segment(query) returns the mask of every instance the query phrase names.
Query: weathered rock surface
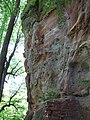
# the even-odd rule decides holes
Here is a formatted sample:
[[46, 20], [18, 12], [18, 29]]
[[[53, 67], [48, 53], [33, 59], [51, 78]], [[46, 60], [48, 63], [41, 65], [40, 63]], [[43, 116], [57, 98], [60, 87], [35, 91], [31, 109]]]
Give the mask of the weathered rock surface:
[[80, 106], [78, 100], [77, 100], [73, 97], [68, 97], [66, 98], [56, 99], [49, 101], [48, 100], [45, 104], [44, 102], [44, 107], [38, 109], [34, 114], [33, 120], [83, 120], [82, 114], [81, 113]]
[[89, 96], [81, 98], [79, 98], [80, 104], [82, 108], [82, 113], [85, 120], [89, 120], [90, 118], [90, 94]]
[[[71, 6], [66, 6], [65, 17], [66, 15], [66, 21], [61, 22], [58, 18], [59, 17], [55, 14], [55, 10], [51, 11], [47, 17], [46, 17], [41, 21], [32, 20], [28, 13], [26, 14], [28, 14], [22, 21], [23, 26], [23, 30], [25, 37], [25, 54], [24, 52], [25, 60], [25, 69], [27, 73], [26, 82], [28, 92], [27, 92], [29, 108], [30, 109], [36, 110], [38, 107], [41, 100], [41, 98], [44, 94], [45, 93], [51, 90], [54, 91], [58, 92], [58, 94], [69, 96], [70, 95], [75, 96], [79, 99], [80, 96], [80, 104], [82, 108], [82, 111], [84, 111], [83, 115], [86, 120], [90, 119], [89, 115], [90, 113], [90, 102], [89, 100], [87, 104], [87, 96], [90, 101], [90, 0], [74, 0], [74, 1]], [[70, 119], [68, 118], [67, 120], [71, 120], [71, 117]], [[63, 107], [63, 105], [60, 106]], [[56, 119], [51, 119], [54, 120]]]

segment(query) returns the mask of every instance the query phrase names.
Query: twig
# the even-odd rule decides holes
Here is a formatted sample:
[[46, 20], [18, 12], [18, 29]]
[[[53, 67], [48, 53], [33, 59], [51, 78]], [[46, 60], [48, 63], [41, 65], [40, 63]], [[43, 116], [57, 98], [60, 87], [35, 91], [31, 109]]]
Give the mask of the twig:
[[22, 83], [19, 88], [17, 90], [10, 98], [8, 102], [9, 103], [7, 103], [1, 107], [0, 112], [4, 111], [6, 107], [8, 107], [12, 106], [17, 110], [18, 110], [14, 103], [11, 103], [13, 98], [16, 96], [22, 85]]
[[8, 80], [11, 74], [13, 77], [20, 75], [19, 74], [25, 73], [24, 72], [24, 71], [18, 74], [17, 75], [18, 71], [24, 66], [18, 67], [20, 68], [16, 69], [15, 73], [14, 70], [17, 66], [13, 67], [15, 68], [11, 68], [13, 69], [9, 72], [7, 72], [7, 75], [9, 75], [8, 78]]

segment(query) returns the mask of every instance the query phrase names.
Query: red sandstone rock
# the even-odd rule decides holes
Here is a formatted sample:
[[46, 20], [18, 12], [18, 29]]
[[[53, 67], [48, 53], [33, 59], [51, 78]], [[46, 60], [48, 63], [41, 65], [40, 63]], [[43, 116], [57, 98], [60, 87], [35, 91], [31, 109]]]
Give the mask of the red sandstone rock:
[[[90, 95], [90, 93], [86, 91], [87, 95], [87, 96], [83, 96], [81, 92], [85, 90], [85, 88], [89, 88], [89, 91], [90, 91], [90, 84], [81, 82], [84, 80], [90, 80], [90, 0], [74, 0], [70, 7], [66, 6], [65, 13], [68, 17], [69, 18], [62, 22], [64, 23], [59, 23], [62, 21], [59, 21], [58, 17], [55, 13], [55, 9], [45, 18], [42, 21], [34, 23], [30, 30], [28, 30], [28, 29], [30, 25], [27, 26], [23, 26], [26, 41], [25, 44], [25, 58], [26, 56], [25, 65], [25, 71], [30, 74], [30, 83], [29, 87], [32, 86], [31, 95], [32, 93], [33, 98], [35, 98], [35, 96], [39, 96], [38, 98], [37, 99], [37, 103], [41, 102], [40, 101], [40, 97], [35, 90], [35, 85], [37, 85], [37, 80], [41, 84], [38, 84], [39, 89], [40, 93], [45, 93], [51, 90], [56, 92], [61, 93], [65, 96], [70, 95], [75, 95], [78, 99], [80, 96], [82, 100], [85, 97], [86, 100], [89, 95]], [[45, 120], [58, 120], [58, 117], [62, 116], [59, 119], [64, 120], [64, 117], [69, 116], [70, 116], [70, 119], [69, 118], [65, 119], [66, 120], [73, 120], [75, 119], [72, 117], [75, 116], [76, 118], [78, 113], [74, 112], [77, 108], [78, 103], [74, 102], [77, 100], [64, 99], [63, 100], [58, 102], [57, 100], [53, 102], [51, 101], [47, 102], [46, 110], [48, 111], [49, 117], [44, 116]], [[83, 104], [81, 104], [83, 110], [85, 111], [83, 115], [85, 116], [90, 114], [90, 110], [88, 109], [87, 111], [87, 103], [83, 108]], [[24, 24], [22, 25], [27, 25], [25, 24], [30, 22], [31, 21], [27, 22], [27, 19], [24, 19]], [[64, 28], [60, 28], [59, 26], [63, 26], [61, 25], [64, 24]], [[87, 120], [89, 120], [89, 117], [86, 117]], [[79, 118], [78, 118], [74, 120], [77, 120], [79, 120]]]

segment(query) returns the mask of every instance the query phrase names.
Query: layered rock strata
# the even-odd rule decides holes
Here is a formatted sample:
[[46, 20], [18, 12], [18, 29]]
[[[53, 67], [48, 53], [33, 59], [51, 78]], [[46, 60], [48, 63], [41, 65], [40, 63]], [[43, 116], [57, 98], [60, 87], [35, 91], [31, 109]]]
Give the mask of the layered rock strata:
[[[25, 36], [25, 51], [24, 55], [25, 59], [25, 69], [27, 74], [26, 81], [28, 101], [28, 109], [31, 110], [31, 108], [34, 112], [39, 107], [39, 103], [43, 100], [41, 99], [48, 91], [53, 91], [57, 92], [59, 96], [73, 96], [77, 97], [84, 112], [84, 116], [86, 120], [89, 120], [90, 116], [86, 118], [85, 116], [89, 116], [90, 110], [90, 57], [90, 1], [88, 0], [74, 0], [71, 5], [72, 6], [66, 6], [65, 9], [65, 20], [63, 21], [59, 19], [55, 12], [57, 10], [53, 10], [47, 15], [49, 16], [45, 17], [41, 20], [37, 20], [37, 16], [36, 18], [34, 14], [32, 18], [30, 15], [30, 10], [32, 10], [28, 7], [25, 7], [29, 9], [24, 13], [24, 14], [22, 18], [23, 31]], [[87, 99], [88, 97], [88, 101], [87, 103]]]

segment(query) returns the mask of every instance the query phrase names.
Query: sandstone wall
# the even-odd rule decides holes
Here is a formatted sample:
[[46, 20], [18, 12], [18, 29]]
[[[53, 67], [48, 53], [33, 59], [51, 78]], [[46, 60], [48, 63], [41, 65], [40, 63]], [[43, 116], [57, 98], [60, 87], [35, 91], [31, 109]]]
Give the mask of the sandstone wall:
[[90, 116], [89, 114], [90, 112], [90, 59], [90, 1], [88, 0], [74, 0], [71, 6], [66, 5], [65, 12], [65, 18], [67, 18], [63, 21], [59, 19], [55, 12], [57, 10], [52, 10], [48, 15], [48, 16], [43, 19], [39, 21], [35, 18], [35, 15], [32, 19], [29, 14], [30, 9], [28, 9], [28, 12], [25, 12], [22, 18], [23, 31], [25, 36], [25, 51], [24, 55], [25, 59], [25, 69], [27, 73], [26, 82], [27, 89], [28, 103], [29, 109], [37, 109], [40, 102], [41, 102], [41, 98], [45, 93], [49, 91], [53, 91], [57, 92], [60, 96], [76, 96], [80, 102], [81, 105], [85, 115], [84, 115], [86, 120], [89, 120]]

